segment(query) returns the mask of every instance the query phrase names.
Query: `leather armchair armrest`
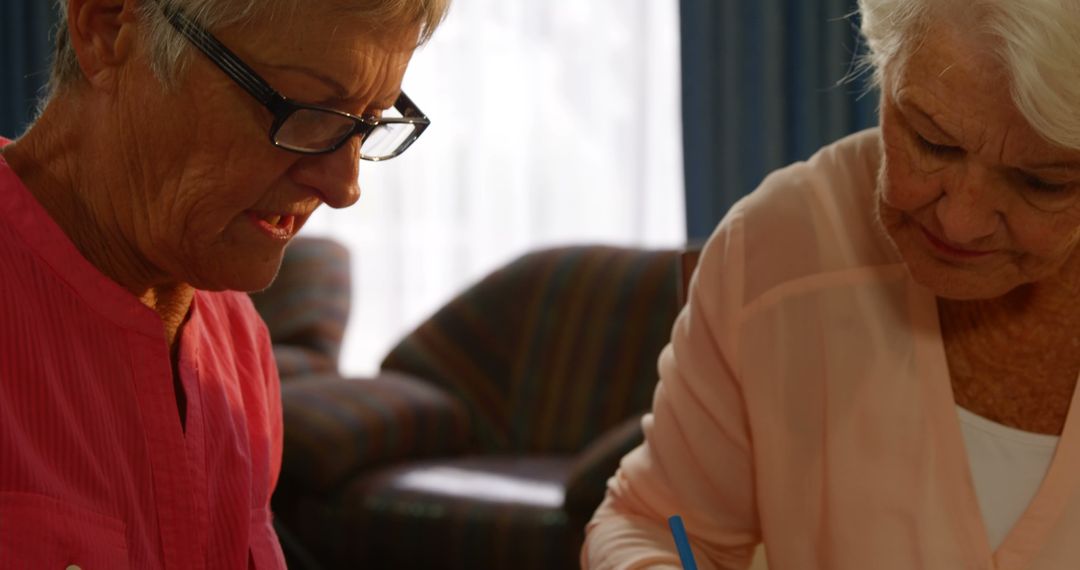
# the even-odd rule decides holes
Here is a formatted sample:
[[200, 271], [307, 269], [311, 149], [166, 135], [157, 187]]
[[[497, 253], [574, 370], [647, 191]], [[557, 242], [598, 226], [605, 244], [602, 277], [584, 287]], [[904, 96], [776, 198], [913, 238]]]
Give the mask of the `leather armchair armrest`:
[[593, 442], [577, 456], [568, 479], [564, 507], [571, 516], [587, 520], [601, 503], [606, 492], [606, 482], [616, 472], [622, 457], [642, 443], [644, 439], [641, 423], [642, 415], [636, 415], [610, 429]]
[[384, 373], [373, 379], [344, 379], [335, 375], [312, 376], [283, 384], [281, 389], [284, 424], [283, 464], [281, 474], [282, 486], [320, 493], [332, 489], [359, 472], [407, 458], [414, 459], [452, 455], [466, 450], [469, 418], [462, 404], [441, 390], [418, 379], [397, 373]]

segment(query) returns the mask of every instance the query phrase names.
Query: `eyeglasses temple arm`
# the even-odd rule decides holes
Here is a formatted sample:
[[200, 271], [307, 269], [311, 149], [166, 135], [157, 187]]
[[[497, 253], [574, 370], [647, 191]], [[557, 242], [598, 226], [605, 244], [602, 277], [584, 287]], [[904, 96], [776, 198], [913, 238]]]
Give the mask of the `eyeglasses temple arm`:
[[273, 112], [277, 111], [280, 104], [284, 102], [284, 98], [265, 82], [250, 67], [197, 23], [173, 8], [162, 6], [162, 11], [174, 28], [190, 40], [195, 46], [233, 78], [256, 99]]
[[420, 110], [406, 94], [402, 90], [394, 104], [395, 108], [400, 112], [403, 117], [412, 118], [418, 118], [427, 119], [426, 115]]

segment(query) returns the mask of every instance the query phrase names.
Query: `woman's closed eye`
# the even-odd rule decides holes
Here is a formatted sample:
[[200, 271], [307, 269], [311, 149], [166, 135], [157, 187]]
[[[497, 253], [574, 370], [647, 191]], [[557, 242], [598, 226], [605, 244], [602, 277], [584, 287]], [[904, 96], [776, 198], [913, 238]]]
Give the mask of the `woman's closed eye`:
[[1021, 177], [1023, 182], [1026, 187], [1034, 191], [1051, 194], [1065, 192], [1071, 185], [1068, 183], [1047, 181], [1031, 174], [1025, 173], [1021, 173]]
[[944, 157], [957, 155], [963, 152], [959, 147], [935, 143], [930, 141], [917, 132], [912, 132], [919, 146], [924, 152], [933, 156]]

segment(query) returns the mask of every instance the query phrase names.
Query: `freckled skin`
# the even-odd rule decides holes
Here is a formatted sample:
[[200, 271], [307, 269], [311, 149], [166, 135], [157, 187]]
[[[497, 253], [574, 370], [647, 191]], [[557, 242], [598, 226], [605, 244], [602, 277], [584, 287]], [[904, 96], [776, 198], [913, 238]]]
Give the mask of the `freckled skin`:
[[[1014, 179], [1010, 167], [1053, 158], [1080, 160], [1080, 153], [1060, 149], [1042, 139], [1026, 122], [1011, 102], [1006, 79], [988, 55], [973, 58], [963, 55], [957, 39], [941, 35], [923, 45], [900, 75], [887, 81], [898, 83], [898, 101], [889, 95], [883, 98], [882, 121], [885, 162], [879, 194], [879, 217], [918, 281], [946, 298], [971, 299], [999, 297], [1024, 284], [1054, 281], [1063, 271], [1075, 281], [1077, 261], [1076, 246], [1080, 238], [1080, 200], [1072, 199], [1070, 207], [1046, 211], [1026, 201], [1031, 192]], [[927, 252], [918, 224], [961, 248], [975, 250], [1002, 250], [995, 258], [967, 266], [947, 263]], [[918, 127], [924, 136], [933, 136], [965, 149], [965, 156], [940, 159], [926, 156], [911, 136], [911, 129]], [[920, 108], [953, 136], [944, 138], [903, 112], [906, 107]], [[1080, 192], [1079, 183], [1066, 192], [1076, 197]], [[1072, 180], [1080, 183], [1080, 173], [1072, 173]]]
[[[1080, 369], [1080, 252], [1080, 173], [1074, 170], [1034, 170], [1038, 177], [1066, 184], [1055, 193], [1042, 192], [1029, 183], [1033, 164], [1080, 162], [1080, 152], [1061, 148], [1039, 137], [1012, 103], [1005, 71], [993, 58], [986, 38], [966, 37], [937, 28], [901, 68], [886, 70], [881, 120], [884, 158], [878, 189], [878, 218], [915, 279], [938, 295], [939, 313], [956, 403], [991, 420], [1030, 431], [1060, 434]], [[990, 254], [973, 258], [960, 258], [940, 252], [928, 239], [926, 233], [956, 249]], [[931, 152], [926, 144], [937, 145], [938, 152]]]

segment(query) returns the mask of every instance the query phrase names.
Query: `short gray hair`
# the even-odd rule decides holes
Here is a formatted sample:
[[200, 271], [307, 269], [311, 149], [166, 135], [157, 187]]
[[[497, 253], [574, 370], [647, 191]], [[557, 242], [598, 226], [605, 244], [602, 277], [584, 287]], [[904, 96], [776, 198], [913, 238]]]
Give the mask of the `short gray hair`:
[[[262, 16], [277, 17], [295, 14], [308, 0], [141, 0], [137, 16], [144, 25], [145, 39], [151, 47], [151, 66], [156, 76], [167, 86], [172, 85], [183, 69], [190, 45], [169, 23], [162, 12], [163, 7], [176, 8], [211, 31]], [[418, 45], [427, 42], [446, 15], [451, 0], [338, 0], [348, 10], [370, 24], [373, 30], [387, 29], [398, 30], [417, 24], [420, 28]], [[78, 81], [82, 75], [76, 55], [69, 38], [67, 18], [67, 0], [56, 0], [58, 20], [53, 61], [44, 104], [64, 88]]]
[[1080, 5], [1073, 0], [859, 0], [862, 33], [869, 48], [868, 60], [880, 85], [885, 69], [904, 65], [904, 60], [924, 39], [925, 33], [933, 22], [945, 20], [955, 28], [984, 33], [998, 40], [995, 53], [1005, 66], [1011, 80], [1011, 92], [1014, 103], [1031, 126], [1048, 141], [1069, 149], [1080, 150]]

